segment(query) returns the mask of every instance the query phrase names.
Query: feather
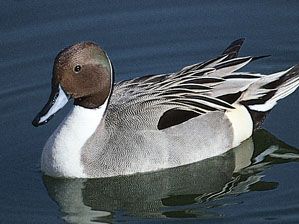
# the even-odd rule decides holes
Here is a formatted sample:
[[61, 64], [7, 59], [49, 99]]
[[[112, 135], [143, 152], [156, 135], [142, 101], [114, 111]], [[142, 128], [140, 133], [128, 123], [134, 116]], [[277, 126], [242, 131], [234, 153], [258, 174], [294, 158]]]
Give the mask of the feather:
[[[287, 70], [269, 75], [265, 75], [240, 72], [235, 72], [253, 60], [264, 57], [237, 57], [239, 50], [243, 43], [244, 39], [239, 39], [231, 44], [222, 54], [225, 54], [208, 61], [188, 66], [175, 73], [156, 75], [150, 75], [118, 83], [115, 86], [114, 95], [118, 97], [118, 102], [123, 102], [124, 106], [132, 107], [133, 103], [138, 107], [143, 107], [140, 111], [146, 112], [148, 108], [155, 107], [159, 107], [161, 111], [161, 117], [164, 116], [159, 125], [162, 129], [166, 127], [167, 120], [175, 115], [179, 117], [179, 122], [172, 122], [172, 124], [183, 122], [194, 117], [196, 113], [197, 116], [215, 111], [225, 111], [234, 109], [236, 105], [245, 105], [253, 116], [260, 119], [275, 105], [277, 101], [292, 93], [299, 86], [299, 76], [298, 71], [299, 65]], [[259, 112], [263, 112], [263, 116], [259, 116]]]

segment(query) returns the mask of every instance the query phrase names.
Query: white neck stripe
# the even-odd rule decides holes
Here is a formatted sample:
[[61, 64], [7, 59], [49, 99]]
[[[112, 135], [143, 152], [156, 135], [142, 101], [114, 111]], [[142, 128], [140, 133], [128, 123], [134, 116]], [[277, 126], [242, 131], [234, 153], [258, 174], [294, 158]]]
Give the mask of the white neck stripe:
[[103, 118], [107, 107], [108, 99], [110, 98], [107, 98], [104, 104], [96, 109], [87, 109], [80, 106], [75, 106], [70, 112], [63, 122], [62, 122], [49, 139], [46, 144], [43, 151], [41, 165], [42, 171], [51, 176], [77, 177], [81, 178], [86, 177], [83, 171], [83, 167], [81, 163], [81, 154], [82, 148], [86, 142], [96, 130]]

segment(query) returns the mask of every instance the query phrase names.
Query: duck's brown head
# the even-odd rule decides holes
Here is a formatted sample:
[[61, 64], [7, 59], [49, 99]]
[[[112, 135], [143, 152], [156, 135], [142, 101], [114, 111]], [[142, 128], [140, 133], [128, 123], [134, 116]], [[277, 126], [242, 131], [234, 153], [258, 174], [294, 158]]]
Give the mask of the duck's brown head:
[[74, 98], [74, 104], [87, 108], [92, 109], [100, 107], [109, 98], [112, 86], [113, 78], [113, 71], [111, 63], [106, 53], [96, 44], [92, 42], [81, 42], [65, 49], [60, 52], [55, 59], [53, 70], [52, 83], [52, 89], [51, 94], [47, 103], [34, 119], [32, 123], [35, 127], [44, 124], [49, 121], [51, 117], [67, 103], [69, 99]]

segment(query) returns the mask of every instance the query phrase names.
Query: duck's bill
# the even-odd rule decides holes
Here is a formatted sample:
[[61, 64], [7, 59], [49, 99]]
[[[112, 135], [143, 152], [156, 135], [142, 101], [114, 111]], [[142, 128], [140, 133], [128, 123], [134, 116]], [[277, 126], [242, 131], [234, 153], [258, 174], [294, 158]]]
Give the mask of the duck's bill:
[[51, 94], [47, 103], [37, 115], [32, 122], [33, 125], [37, 127], [41, 125], [46, 124], [55, 114], [58, 111], [68, 102], [69, 98], [69, 97], [64, 91], [59, 84], [56, 88], [53, 88]]

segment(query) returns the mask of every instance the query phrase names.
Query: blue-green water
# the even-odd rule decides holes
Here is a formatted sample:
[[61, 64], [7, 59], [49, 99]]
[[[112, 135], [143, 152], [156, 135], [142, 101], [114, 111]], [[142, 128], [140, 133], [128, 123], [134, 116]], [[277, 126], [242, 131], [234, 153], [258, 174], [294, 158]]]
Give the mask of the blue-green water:
[[58, 51], [69, 45], [82, 40], [92, 40], [99, 43], [108, 53], [115, 67], [117, 81], [147, 74], [163, 73], [175, 71], [184, 66], [204, 60], [219, 54], [232, 40], [242, 37], [247, 39], [240, 55], [256, 55], [271, 54], [272, 57], [250, 64], [245, 70], [269, 73], [285, 69], [299, 62], [299, 5], [296, 1], [114, 1], [2, 1], [0, 19], [0, 88], [0, 141], [1, 145], [0, 164], [0, 223], [81, 223], [104, 222], [165, 223], [169, 222], [184, 223], [299, 223], [299, 173], [299, 152], [298, 103], [299, 91], [280, 102], [270, 114], [263, 127], [268, 131], [261, 130], [239, 147], [221, 156], [187, 166], [154, 173], [94, 180], [60, 180], [44, 177], [40, 171], [39, 162], [43, 144], [68, 111], [68, 107], [62, 111], [46, 126], [35, 129], [31, 124], [32, 119], [43, 105], [50, 91], [50, 84], [53, 61]]

